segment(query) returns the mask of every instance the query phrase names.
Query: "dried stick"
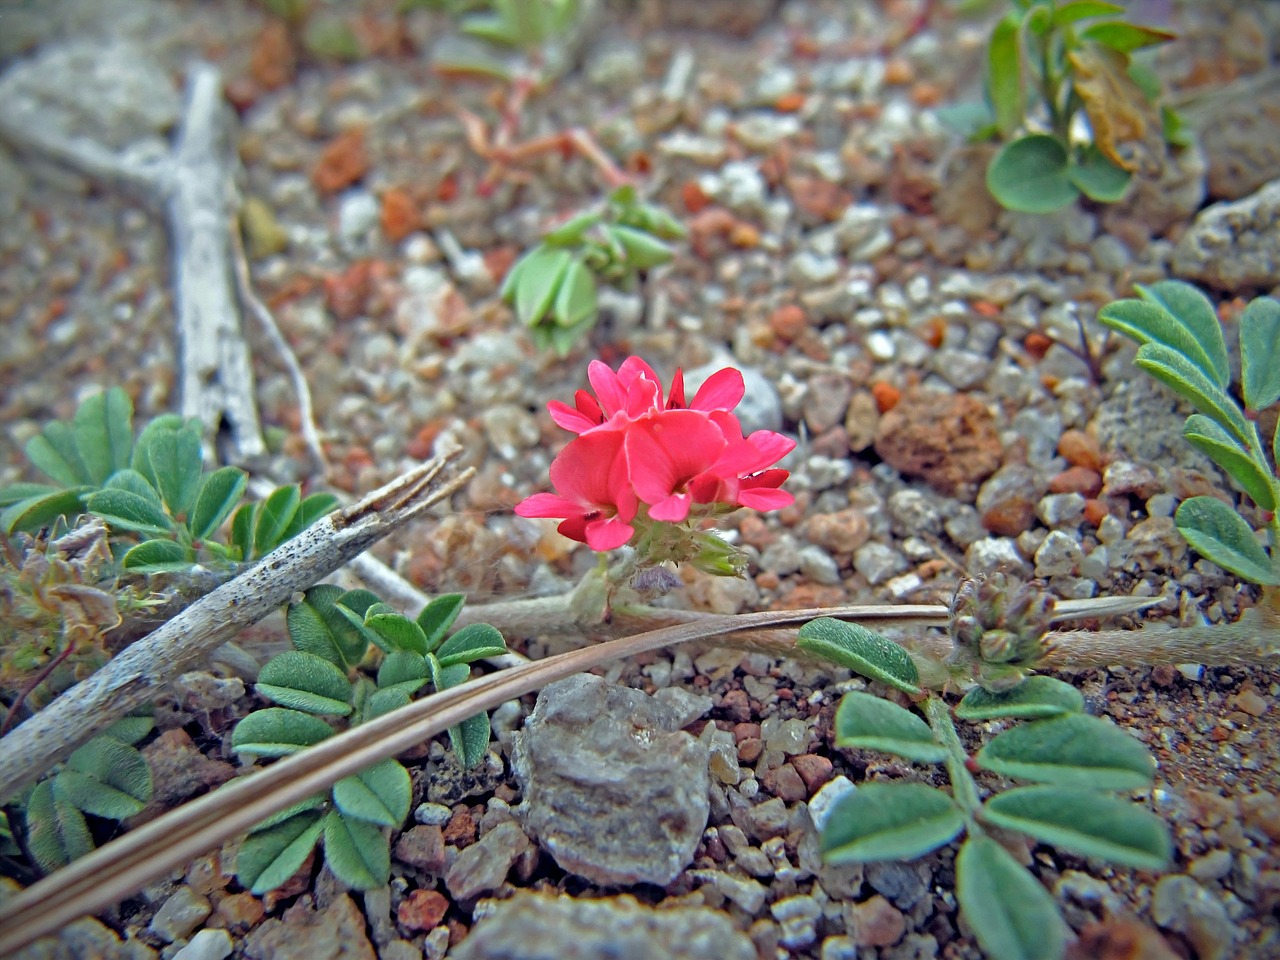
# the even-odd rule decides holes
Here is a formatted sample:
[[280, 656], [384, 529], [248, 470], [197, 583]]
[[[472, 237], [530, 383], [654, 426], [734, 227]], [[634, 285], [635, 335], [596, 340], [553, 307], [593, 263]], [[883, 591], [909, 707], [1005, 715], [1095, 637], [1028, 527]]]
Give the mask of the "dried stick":
[[295, 593], [310, 587], [399, 526], [459, 489], [475, 472], [469, 468], [452, 477], [436, 479], [456, 451], [434, 458], [353, 504], [323, 518], [234, 579], [222, 585], [132, 646], [0, 740], [0, 804], [6, 801], [81, 744], [136, 707], [151, 700], [164, 685], [191, 668], [240, 630], [286, 603]]

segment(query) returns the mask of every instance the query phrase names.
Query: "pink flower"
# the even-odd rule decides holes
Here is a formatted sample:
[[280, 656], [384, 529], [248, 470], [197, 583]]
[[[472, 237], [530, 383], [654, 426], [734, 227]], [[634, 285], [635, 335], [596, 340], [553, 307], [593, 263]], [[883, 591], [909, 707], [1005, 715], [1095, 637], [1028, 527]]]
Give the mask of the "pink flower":
[[566, 537], [585, 543], [594, 550], [605, 551], [624, 545], [631, 539], [634, 529], [630, 523], [637, 513], [637, 499], [628, 481], [625, 458], [621, 454], [624, 435], [617, 431], [597, 431], [571, 441], [553, 461], [549, 471], [552, 484], [560, 493], [536, 493], [516, 506], [515, 514], [528, 518], [564, 518], [557, 529]]

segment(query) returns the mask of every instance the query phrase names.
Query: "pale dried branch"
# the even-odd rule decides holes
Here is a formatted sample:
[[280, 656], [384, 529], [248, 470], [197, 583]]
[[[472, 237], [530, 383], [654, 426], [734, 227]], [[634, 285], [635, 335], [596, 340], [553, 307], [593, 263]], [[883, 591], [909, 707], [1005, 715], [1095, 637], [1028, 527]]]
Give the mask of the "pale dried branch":
[[146, 637], [126, 649], [96, 673], [72, 688], [0, 740], [0, 802], [6, 801], [102, 729], [154, 697], [168, 682], [195, 666], [237, 632], [288, 602], [295, 593], [312, 586], [399, 526], [459, 489], [475, 472], [469, 468], [448, 479], [439, 474], [457, 451], [438, 457], [405, 474], [356, 503], [324, 517], [234, 579], [223, 584]]

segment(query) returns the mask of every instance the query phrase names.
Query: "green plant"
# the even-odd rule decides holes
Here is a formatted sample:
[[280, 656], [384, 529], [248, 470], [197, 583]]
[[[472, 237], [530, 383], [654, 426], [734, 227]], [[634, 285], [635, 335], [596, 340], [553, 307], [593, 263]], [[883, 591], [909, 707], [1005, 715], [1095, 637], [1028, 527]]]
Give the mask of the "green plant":
[[[500, 632], [486, 624], [472, 624], [445, 637], [464, 604], [461, 594], [437, 597], [413, 620], [397, 613], [367, 590], [344, 591], [331, 585], [317, 585], [288, 609], [287, 623], [294, 650], [279, 655], [263, 666], [255, 690], [278, 705], [248, 714], [235, 728], [231, 747], [241, 755], [275, 757], [291, 755], [336, 733], [327, 717], [356, 725], [409, 703], [413, 694], [429, 683], [439, 692], [468, 680], [472, 661], [508, 652]], [[370, 889], [387, 883], [390, 867], [389, 843], [382, 828], [400, 826], [408, 815], [412, 794], [408, 770], [389, 758], [336, 783], [327, 795], [315, 795], [257, 826], [241, 845], [235, 866], [242, 885], [258, 894], [279, 886], [296, 872], [321, 838], [329, 867], [353, 889]], [[482, 712], [448, 729], [451, 742], [460, 765], [471, 767], [483, 759], [490, 737], [489, 717]], [[359, 671], [372, 644], [383, 654], [374, 679]]]
[[614, 190], [602, 205], [574, 217], [544, 235], [539, 245], [522, 256], [509, 271], [500, 293], [505, 301], [514, 305], [519, 322], [529, 328], [536, 344], [565, 355], [597, 320], [597, 286], [601, 282], [620, 287], [631, 285], [646, 271], [671, 260], [673, 252], [668, 242], [685, 236], [684, 228], [660, 207], [640, 202], [633, 187], [625, 186]]
[[1122, 149], [1158, 128], [1169, 143], [1185, 144], [1185, 134], [1175, 113], [1166, 108], [1158, 112], [1153, 104], [1159, 95], [1159, 80], [1131, 60], [1130, 53], [1175, 39], [1169, 32], [1123, 20], [1124, 6], [1097, 0], [1012, 0], [1013, 7], [995, 24], [988, 44], [984, 104], [960, 108], [949, 113], [952, 123], [978, 141], [998, 136], [1006, 142], [989, 164], [986, 183], [993, 196], [1007, 209], [1046, 214], [1074, 202], [1082, 194], [1100, 202], [1116, 202], [1125, 195], [1135, 165]]
[[326, 492], [303, 497], [297, 485], [278, 488], [263, 502], [242, 505], [233, 520], [230, 540], [226, 544], [216, 539], [220, 528], [242, 499], [248, 480], [243, 470], [228, 466], [204, 472], [200, 421], [165, 414], [149, 422], [134, 441], [132, 402], [122, 389], [112, 388], [82, 401], [72, 421], [52, 421], [24, 447], [29, 460], [55, 484], [19, 483], [0, 490], [0, 533], [34, 532], [60, 517], [72, 518], [86, 512], [102, 518], [115, 536], [111, 545], [125, 571], [148, 574], [188, 570], [199, 561], [230, 562], [258, 559], [335, 507], [338, 500]]
[[[915, 663], [901, 647], [860, 626], [824, 617], [802, 626], [797, 645], [909, 696], [922, 715], [861, 691], [844, 695], [835, 715], [836, 746], [885, 752], [922, 764], [943, 764], [951, 784], [950, 793], [920, 782], [865, 782], [833, 805], [820, 834], [824, 858], [832, 863], [914, 859], [963, 837], [956, 858], [956, 895], [963, 915], [985, 953], [997, 960], [1057, 960], [1065, 951], [1068, 931], [1049, 892], [997, 839], [1001, 832], [1017, 833], [1079, 855], [1144, 870], [1161, 869], [1171, 857], [1171, 838], [1162, 820], [1117, 794], [1150, 788], [1156, 764], [1141, 744], [1109, 722], [1083, 713], [1083, 698], [1074, 687], [1049, 677], [1030, 677], [999, 691], [976, 686], [956, 705], [954, 716], [972, 722], [1020, 720], [1024, 722], [995, 735], [972, 757], [965, 751], [946, 701], [923, 690]], [[1001, 657], [1011, 649], [1006, 632], [968, 624], [970, 638]], [[974, 775], [982, 771], [1032, 783], [982, 797], [982, 787]]]
[[1274, 463], [1280, 456], [1280, 426], [1271, 441], [1272, 462], [1268, 462], [1266, 448], [1258, 430], [1258, 414], [1280, 401], [1280, 302], [1264, 296], [1250, 302], [1239, 318], [1241, 369], [1240, 393], [1244, 408], [1230, 392], [1231, 374], [1226, 345], [1219, 320], [1210, 301], [1196, 288], [1180, 281], [1164, 281], [1138, 289], [1139, 298], [1114, 301], [1099, 312], [1101, 322], [1140, 343], [1134, 363], [1191, 403], [1198, 412], [1188, 417], [1183, 429], [1184, 438], [1218, 465], [1265, 513], [1271, 554], [1236, 510], [1214, 496], [1195, 496], [1179, 504], [1174, 522], [1190, 545], [1207, 559], [1249, 581], [1268, 587], [1280, 586], [1280, 523], [1276, 516], [1280, 487]]
[[40, 782], [16, 805], [23, 813], [12, 822], [23, 822], [22, 843], [31, 861], [48, 874], [94, 849], [93, 835], [85, 815], [119, 822], [142, 811], [151, 798], [153, 786], [150, 767], [134, 745], [152, 731], [151, 717], [133, 716], [123, 719], [76, 750], [56, 773]]

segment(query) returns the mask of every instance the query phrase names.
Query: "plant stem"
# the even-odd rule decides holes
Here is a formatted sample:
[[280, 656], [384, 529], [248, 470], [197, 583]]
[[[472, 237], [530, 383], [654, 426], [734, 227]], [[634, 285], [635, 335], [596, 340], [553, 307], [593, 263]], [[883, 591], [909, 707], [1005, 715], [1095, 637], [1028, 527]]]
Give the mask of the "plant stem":
[[968, 755], [961, 742], [952, 720], [950, 708], [942, 698], [932, 695], [927, 697], [921, 705], [928, 720], [936, 741], [948, 750], [948, 756], [945, 763], [953, 790], [953, 799], [964, 809], [969, 820], [973, 820], [980, 806], [976, 783], [966, 767]]

